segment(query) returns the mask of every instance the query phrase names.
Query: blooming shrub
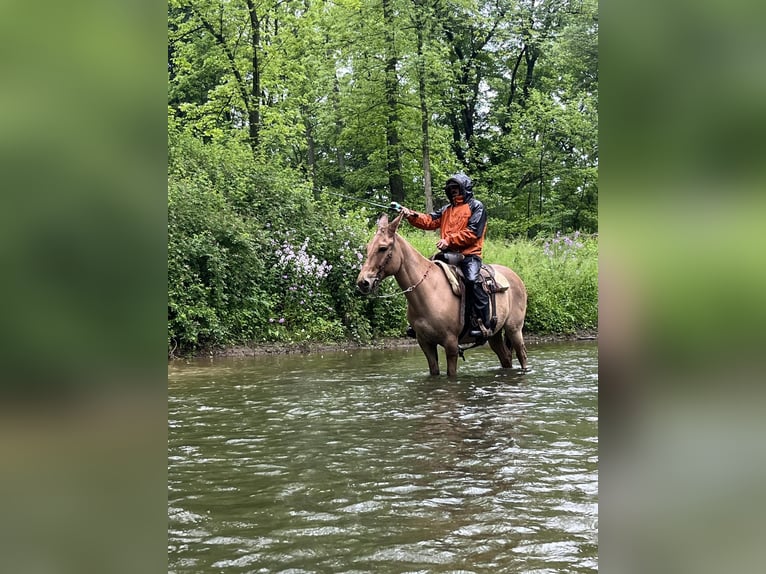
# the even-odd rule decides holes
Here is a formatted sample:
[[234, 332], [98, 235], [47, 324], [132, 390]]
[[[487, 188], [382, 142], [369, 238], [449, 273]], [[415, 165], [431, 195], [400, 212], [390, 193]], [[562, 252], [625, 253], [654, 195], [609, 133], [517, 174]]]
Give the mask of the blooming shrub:
[[549, 258], [554, 259], [559, 258], [564, 260], [570, 255], [575, 256], [577, 250], [583, 247], [584, 243], [578, 240], [580, 236], [579, 230], [574, 232], [571, 237], [564, 235], [559, 231], [553, 238], [545, 239], [543, 243], [543, 251]]
[[[313, 328], [317, 318], [324, 318], [332, 323], [334, 313], [327, 285], [327, 278], [333, 266], [323, 259], [321, 260], [309, 250], [311, 241], [307, 236], [298, 248], [289, 239], [283, 240], [279, 246], [274, 238], [270, 243], [276, 247], [274, 252], [276, 262], [272, 270], [272, 284], [279, 296], [272, 311], [275, 315], [269, 322], [274, 322], [277, 315], [276, 323], [291, 331], [293, 338], [303, 333], [307, 339], [318, 335]], [[326, 325], [320, 331], [328, 330]], [[342, 335], [342, 328], [337, 334]]]

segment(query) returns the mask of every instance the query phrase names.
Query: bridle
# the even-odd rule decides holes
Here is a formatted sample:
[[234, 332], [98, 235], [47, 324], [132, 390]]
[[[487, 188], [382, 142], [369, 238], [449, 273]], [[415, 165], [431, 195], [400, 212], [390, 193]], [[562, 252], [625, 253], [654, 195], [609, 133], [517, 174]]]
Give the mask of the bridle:
[[[396, 235], [394, 232], [394, 238], [391, 246], [387, 254], [382, 263], [377, 266], [374, 285], [377, 286], [383, 278], [383, 271], [390, 261], [393, 256], [393, 249], [396, 243]], [[377, 295], [376, 298], [390, 298], [405, 294], [413, 291], [425, 280], [433, 266], [430, 265], [424, 274], [415, 284], [401, 291], [392, 294], [384, 295]]]
[[391, 260], [393, 256], [393, 248], [395, 244], [395, 234], [394, 236], [394, 240], [391, 245], [386, 256], [383, 260], [382, 263], [377, 266], [375, 277], [375, 284], [378, 285], [383, 278], [383, 273], [384, 269], [388, 264]]

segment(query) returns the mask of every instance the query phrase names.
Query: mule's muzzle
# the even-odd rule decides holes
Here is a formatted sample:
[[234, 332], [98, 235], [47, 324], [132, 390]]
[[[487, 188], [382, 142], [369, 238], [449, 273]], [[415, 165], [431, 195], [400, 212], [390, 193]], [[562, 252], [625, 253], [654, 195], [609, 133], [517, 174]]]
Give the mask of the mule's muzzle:
[[359, 275], [356, 285], [359, 292], [364, 295], [367, 295], [373, 292], [377, 285], [377, 280], [373, 277]]

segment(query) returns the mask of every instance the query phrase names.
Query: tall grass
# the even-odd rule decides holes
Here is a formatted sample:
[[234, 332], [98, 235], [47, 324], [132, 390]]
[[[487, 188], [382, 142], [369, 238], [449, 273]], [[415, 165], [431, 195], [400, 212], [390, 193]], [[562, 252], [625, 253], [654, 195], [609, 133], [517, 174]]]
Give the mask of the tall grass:
[[[528, 307], [525, 324], [525, 330], [536, 334], [569, 333], [596, 328], [598, 321], [598, 241], [596, 236], [586, 236], [576, 233], [568, 235], [557, 235], [533, 240], [519, 239], [512, 241], [486, 239], [484, 247], [484, 262], [504, 265], [514, 270], [524, 280], [528, 293]], [[400, 232], [425, 256], [430, 257], [436, 250], [437, 233], [401, 228]]]

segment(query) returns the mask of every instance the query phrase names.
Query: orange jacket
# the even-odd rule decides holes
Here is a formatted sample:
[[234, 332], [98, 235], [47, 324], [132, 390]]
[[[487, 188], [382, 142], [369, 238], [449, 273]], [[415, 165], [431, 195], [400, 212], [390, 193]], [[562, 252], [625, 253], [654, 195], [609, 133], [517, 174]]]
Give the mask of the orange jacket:
[[428, 214], [417, 213], [407, 218], [408, 222], [418, 228], [427, 230], [440, 229], [441, 238], [448, 242], [448, 250], [457, 251], [465, 255], [473, 255], [481, 257], [485, 234], [487, 217], [483, 204], [473, 197], [472, 193], [468, 191], [461, 196], [456, 197], [454, 203], [446, 206], [435, 212]]

